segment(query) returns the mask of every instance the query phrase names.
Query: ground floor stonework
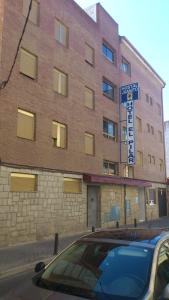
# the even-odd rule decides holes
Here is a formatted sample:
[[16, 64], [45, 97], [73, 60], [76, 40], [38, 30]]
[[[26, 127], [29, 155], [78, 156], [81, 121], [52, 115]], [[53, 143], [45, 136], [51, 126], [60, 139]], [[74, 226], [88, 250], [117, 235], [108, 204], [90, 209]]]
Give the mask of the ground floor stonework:
[[40, 240], [53, 237], [55, 233], [63, 234], [67, 235], [85, 231], [93, 226], [101, 228], [115, 226], [117, 221], [121, 224], [131, 224], [136, 220], [139, 222], [158, 218], [160, 216], [167, 215], [166, 188], [164, 184], [153, 183], [149, 188], [116, 184], [90, 184], [84, 180], [83, 175], [25, 168], [21, 168], [5, 166], [0, 166], [0, 247], [18, 243]]

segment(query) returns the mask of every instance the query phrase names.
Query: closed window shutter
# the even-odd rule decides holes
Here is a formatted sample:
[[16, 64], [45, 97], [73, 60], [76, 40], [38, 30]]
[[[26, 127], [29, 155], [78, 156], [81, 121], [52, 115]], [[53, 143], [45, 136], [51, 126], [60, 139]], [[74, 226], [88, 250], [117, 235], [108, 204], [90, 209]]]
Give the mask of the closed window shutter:
[[11, 191], [14, 192], [31, 192], [36, 191], [36, 184], [37, 180], [36, 179], [36, 175], [27, 174], [17, 173], [11, 173]]
[[85, 106], [91, 109], [95, 108], [94, 107], [94, 95], [93, 91], [89, 89], [86, 87], [85, 90]]
[[54, 69], [53, 86], [55, 92], [56, 90], [56, 92], [65, 96], [67, 96], [67, 75], [56, 69]]
[[65, 96], [67, 95], [67, 76], [65, 74], [61, 73], [60, 74], [60, 93]]
[[64, 179], [64, 192], [67, 193], [81, 193], [82, 191], [82, 183], [81, 179], [65, 178]]
[[86, 154], [90, 154], [93, 155], [94, 153], [94, 139], [93, 135], [89, 134], [86, 133], [85, 136], [85, 152]]
[[52, 122], [52, 137], [56, 139], [57, 139], [57, 134], [58, 126], [56, 122]]
[[[33, 0], [31, 9], [29, 19], [30, 20], [35, 24], [38, 24], [39, 14], [39, 4], [38, 2]], [[23, 14], [26, 18], [27, 16], [30, 3], [30, 0], [23, 0]]]
[[60, 42], [60, 22], [57, 20], [55, 20], [55, 36], [56, 40]]
[[35, 55], [31, 54], [30, 53], [23, 49], [21, 49], [20, 60], [20, 72], [34, 79], [37, 77], [37, 57]]
[[60, 72], [56, 69], [54, 69], [53, 85], [54, 91], [55, 91], [59, 93], [59, 76]]
[[86, 44], [85, 47], [85, 57], [86, 61], [87, 61], [91, 64], [95, 63], [94, 62], [94, 51], [91, 47]]
[[32, 140], [34, 140], [34, 129], [35, 125], [34, 114], [32, 114], [28, 112], [18, 109], [17, 129], [17, 136], [20, 137]]
[[66, 128], [63, 124], [63, 127], [61, 124], [60, 129], [60, 146], [61, 148], [65, 148], [66, 146]]

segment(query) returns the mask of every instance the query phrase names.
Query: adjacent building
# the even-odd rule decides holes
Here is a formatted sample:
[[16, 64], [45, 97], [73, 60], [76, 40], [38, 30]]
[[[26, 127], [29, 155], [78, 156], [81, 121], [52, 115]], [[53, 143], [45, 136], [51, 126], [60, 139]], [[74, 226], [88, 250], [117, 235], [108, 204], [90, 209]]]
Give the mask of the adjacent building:
[[[0, 246], [50, 237], [56, 232], [67, 234], [83, 231], [92, 226], [102, 227], [113, 226], [117, 220], [122, 224], [131, 224], [135, 218], [139, 221], [160, 217], [167, 214], [165, 160], [163, 122], [163, 104], [162, 93], [165, 83], [150, 65], [126, 38], [119, 36], [118, 25], [99, 3], [84, 11], [72, 0], [33, 0], [29, 19], [9, 82], [4, 87], [3, 83], [8, 77], [28, 12], [30, 0], [16, 0], [11, 7], [11, 0], [1, 0], [0, 5], [0, 78], [1, 82], [0, 99], [1, 103], [0, 116]], [[136, 164], [130, 167], [127, 162], [126, 119], [126, 108], [119, 103], [119, 86], [138, 81], [140, 88], [140, 98], [135, 103]]]
[[165, 121], [164, 124], [165, 141], [165, 145], [166, 157], [166, 170], [167, 178], [169, 178], [169, 121]]

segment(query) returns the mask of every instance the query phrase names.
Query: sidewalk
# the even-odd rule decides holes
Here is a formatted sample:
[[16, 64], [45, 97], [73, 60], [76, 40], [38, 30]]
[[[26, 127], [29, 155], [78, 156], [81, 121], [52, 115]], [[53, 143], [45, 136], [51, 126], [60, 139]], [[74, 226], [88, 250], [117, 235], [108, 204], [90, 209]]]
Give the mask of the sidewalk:
[[[44, 261], [46, 262], [50, 261], [53, 257], [54, 247], [54, 239], [49, 240], [39, 241], [35, 242], [22, 244], [19, 245], [2, 248], [0, 248], [0, 279], [20, 272], [31, 269], [33, 270], [36, 263], [40, 261]], [[61, 237], [59, 237], [59, 243], [58, 250], [60, 251], [62, 250], [68, 245], [86, 233], [82, 233], [73, 236]]]

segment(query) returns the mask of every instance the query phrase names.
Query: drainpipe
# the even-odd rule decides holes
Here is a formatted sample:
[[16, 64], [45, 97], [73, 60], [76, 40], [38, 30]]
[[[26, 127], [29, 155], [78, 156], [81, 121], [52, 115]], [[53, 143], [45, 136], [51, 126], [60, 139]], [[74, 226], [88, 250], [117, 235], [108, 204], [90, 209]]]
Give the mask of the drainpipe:
[[124, 185], [124, 223], [126, 226], [127, 222], [126, 209], [126, 185]]

